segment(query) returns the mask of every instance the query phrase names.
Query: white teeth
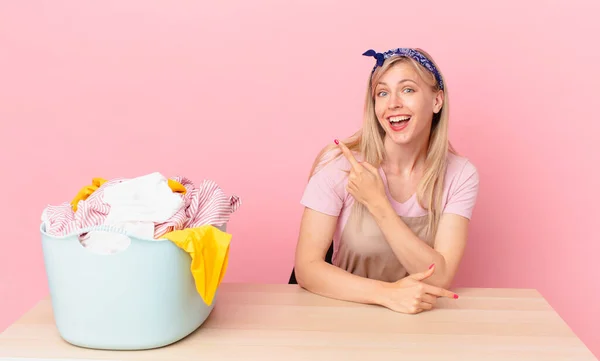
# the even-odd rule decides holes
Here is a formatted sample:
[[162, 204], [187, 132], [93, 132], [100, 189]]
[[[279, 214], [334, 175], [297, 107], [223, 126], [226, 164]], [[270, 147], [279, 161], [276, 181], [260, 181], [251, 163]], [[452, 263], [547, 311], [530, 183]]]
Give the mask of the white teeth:
[[389, 118], [390, 122], [395, 123], [402, 121], [409, 120], [410, 118], [410, 116], [397, 116], [395, 117], [391, 117]]

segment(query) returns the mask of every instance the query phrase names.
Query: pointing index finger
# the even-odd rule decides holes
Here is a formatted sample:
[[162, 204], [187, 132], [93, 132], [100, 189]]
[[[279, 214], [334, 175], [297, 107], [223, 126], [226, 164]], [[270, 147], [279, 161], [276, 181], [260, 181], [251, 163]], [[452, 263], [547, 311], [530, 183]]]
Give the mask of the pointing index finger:
[[346, 146], [346, 145], [336, 139], [335, 142], [341, 149], [342, 152], [351, 164], [354, 169], [357, 170], [361, 169], [361, 166], [355, 158], [352, 153]]
[[426, 284], [426, 286], [425, 291], [430, 294], [442, 297], [451, 298], [455, 299], [458, 298], [458, 295], [446, 289]]

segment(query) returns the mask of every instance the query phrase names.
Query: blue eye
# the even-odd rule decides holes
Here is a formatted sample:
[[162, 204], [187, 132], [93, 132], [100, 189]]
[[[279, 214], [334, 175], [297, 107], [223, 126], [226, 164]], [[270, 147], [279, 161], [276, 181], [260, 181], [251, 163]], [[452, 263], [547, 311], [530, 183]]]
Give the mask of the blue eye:
[[405, 91], [403, 92], [411, 91], [409, 92], [414, 92], [414, 90], [409, 88], [407, 88], [403, 90]]
[[378, 91], [378, 96], [383, 96], [388, 93], [385, 91], [380, 91], [379, 93]]

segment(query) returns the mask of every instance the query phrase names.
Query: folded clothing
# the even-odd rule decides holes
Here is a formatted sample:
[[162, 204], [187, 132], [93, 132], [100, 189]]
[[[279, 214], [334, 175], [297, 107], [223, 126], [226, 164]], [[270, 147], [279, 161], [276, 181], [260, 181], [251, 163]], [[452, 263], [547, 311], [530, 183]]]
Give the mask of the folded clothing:
[[103, 223], [112, 225], [130, 222], [140, 222], [163, 223], [170, 219], [184, 204], [182, 198], [179, 194], [172, 191], [168, 184], [168, 180], [164, 176], [157, 172], [121, 182], [120, 182], [104, 189], [103, 201], [109, 205], [110, 209]]
[[[42, 217], [46, 232], [53, 236], [65, 236], [86, 228], [106, 224], [120, 224], [132, 234], [142, 238], [150, 238], [159, 239], [168, 232], [210, 224], [220, 226], [228, 222], [231, 214], [237, 210], [241, 204], [239, 197], [235, 196], [228, 197], [214, 181], [204, 180], [198, 187], [186, 177], [174, 177], [167, 182], [171, 194], [166, 194], [165, 182], [166, 178], [158, 173], [132, 179], [116, 178], [106, 182], [101, 178], [95, 178], [92, 186], [84, 186], [71, 203], [66, 202], [59, 205], [49, 205], [43, 210]], [[149, 229], [143, 222], [153, 222], [153, 236], [146, 233], [134, 231]], [[119, 206], [115, 213], [110, 212]], [[125, 194], [125, 198], [118, 197]]]

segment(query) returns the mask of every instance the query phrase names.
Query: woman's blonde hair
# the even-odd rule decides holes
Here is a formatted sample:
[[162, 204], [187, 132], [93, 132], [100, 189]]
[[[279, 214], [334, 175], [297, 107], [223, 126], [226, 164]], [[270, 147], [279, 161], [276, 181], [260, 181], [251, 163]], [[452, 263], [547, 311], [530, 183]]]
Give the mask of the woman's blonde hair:
[[[438, 73], [445, 87], [443, 91], [444, 98], [441, 110], [433, 115], [431, 130], [425, 163], [425, 171], [417, 190], [417, 198], [422, 208], [428, 211], [428, 237], [435, 237], [442, 210], [442, 201], [448, 152], [456, 153], [448, 138], [449, 107], [448, 94], [448, 87], [441, 72]], [[439, 84], [432, 73], [416, 61], [408, 57], [393, 56], [387, 59], [381, 66], [376, 68], [369, 79], [365, 98], [363, 127], [347, 139], [341, 140], [351, 151], [360, 153], [363, 159], [378, 168], [385, 158], [385, 154], [383, 140], [385, 132], [378, 121], [375, 112], [375, 89], [373, 85], [377, 83], [384, 73], [394, 65], [405, 62], [411, 64], [422, 79], [431, 85], [431, 89], [435, 92], [440, 90]], [[327, 162], [323, 162], [324, 156], [339, 147], [332, 144], [324, 148], [317, 156], [312, 166], [309, 178], [321, 167], [337, 157], [341, 156], [341, 152]], [[364, 210], [364, 206], [358, 202], [354, 202], [356, 209], [361, 215]], [[415, 49], [426, 57], [439, 69], [430, 56], [424, 51], [420, 49]]]

